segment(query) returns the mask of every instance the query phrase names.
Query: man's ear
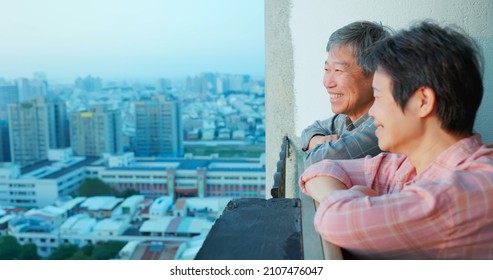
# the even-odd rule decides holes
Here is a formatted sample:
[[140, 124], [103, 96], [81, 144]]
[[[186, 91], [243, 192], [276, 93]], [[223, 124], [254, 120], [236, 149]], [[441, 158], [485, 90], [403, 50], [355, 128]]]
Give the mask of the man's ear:
[[435, 92], [432, 88], [428, 87], [420, 87], [416, 92], [416, 97], [418, 101], [419, 109], [419, 113], [417, 114], [421, 117], [426, 117], [430, 115], [435, 111], [436, 101], [436, 96]]

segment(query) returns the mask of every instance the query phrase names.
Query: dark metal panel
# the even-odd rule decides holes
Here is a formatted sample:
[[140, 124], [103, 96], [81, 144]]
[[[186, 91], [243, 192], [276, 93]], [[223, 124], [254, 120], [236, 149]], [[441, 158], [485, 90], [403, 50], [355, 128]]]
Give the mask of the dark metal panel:
[[301, 203], [299, 199], [271, 199], [245, 198], [230, 201], [220, 218], [215, 223], [195, 258], [199, 260], [216, 260], [220, 259], [227, 260], [262, 260], [303, 259], [303, 252], [301, 218]]

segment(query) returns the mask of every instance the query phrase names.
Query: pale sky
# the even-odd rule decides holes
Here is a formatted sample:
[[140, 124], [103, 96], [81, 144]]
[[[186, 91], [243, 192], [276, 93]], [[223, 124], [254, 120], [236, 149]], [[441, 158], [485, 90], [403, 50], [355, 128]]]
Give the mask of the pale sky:
[[132, 78], [177, 77], [199, 74], [206, 71], [224, 73], [264, 76], [265, 72], [264, 39], [264, 0], [70, 0], [0, 0], [0, 77], [11, 79], [22, 77], [32, 78], [34, 72], [40, 71], [45, 73], [49, 79], [73, 79], [77, 77], [90, 75], [105, 78]]

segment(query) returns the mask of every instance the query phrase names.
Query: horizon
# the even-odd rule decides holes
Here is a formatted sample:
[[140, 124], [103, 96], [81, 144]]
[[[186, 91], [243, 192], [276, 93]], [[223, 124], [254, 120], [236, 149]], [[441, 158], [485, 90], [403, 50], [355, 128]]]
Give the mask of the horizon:
[[192, 73], [181, 76], [153, 76], [143, 77], [145, 76], [137, 77], [139, 76], [131, 77], [113, 77], [99, 76], [91, 74], [75, 76], [74, 78], [59, 79], [50, 77], [49, 73], [44, 72], [40, 71], [35, 71], [29, 76], [10, 77], [0, 76], [0, 80], [3, 79], [8, 82], [9, 81], [14, 81], [18, 79], [34, 79], [37, 73], [42, 73], [46, 75], [46, 81], [50, 84], [70, 84], [74, 83], [77, 79], [81, 78], [83, 79], [88, 77], [97, 78], [102, 78], [103, 83], [126, 82], [135, 82], [150, 83], [162, 79], [173, 81], [182, 81], [190, 77], [197, 77], [204, 73], [212, 73], [220, 75], [232, 76], [239, 75], [247, 75], [256, 80], [264, 80], [266, 75], [253, 75], [249, 73], [225, 73], [214, 71], [206, 71], [198, 73]]

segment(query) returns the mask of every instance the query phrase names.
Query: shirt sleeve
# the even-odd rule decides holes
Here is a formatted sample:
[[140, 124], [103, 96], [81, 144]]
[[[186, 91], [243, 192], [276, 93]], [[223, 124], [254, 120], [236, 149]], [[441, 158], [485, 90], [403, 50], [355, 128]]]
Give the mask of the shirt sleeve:
[[[437, 247], [439, 243], [446, 239], [450, 232], [450, 221], [443, 213], [454, 204], [447, 199], [446, 191], [439, 195], [431, 193], [428, 188], [434, 188], [433, 184], [426, 186], [418, 184], [411, 185], [400, 192], [371, 197], [354, 190], [336, 191], [322, 200], [316, 212], [314, 223], [316, 231], [326, 240], [338, 246], [358, 252], [370, 252], [373, 257], [378, 257], [379, 252], [385, 252], [387, 257], [390, 251], [397, 255], [399, 251], [412, 250], [418, 252], [424, 248]], [[423, 258], [431, 258], [424, 254]]]
[[333, 121], [337, 116], [337, 115], [334, 116], [328, 119], [321, 121], [315, 121], [314, 123], [303, 130], [301, 136], [301, 147], [303, 151], [307, 150], [309, 145], [309, 143], [312, 137], [316, 135], [327, 135], [336, 134], [336, 132], [331, 130], [331, 125]]
[[325, 176], [332, 177], [340, 181], [349, 188], [355, 185], [363, 185], [371, 188], [379, 194], [386, 194], [393, 190], [393, 182], [405, 180], [409, 178], [396, 178], [399, 169], [403, 168], [411, 168], [405, 156], [389, 153], [381, 153], [374, 157], [368, 156], [364, 158], [348, 160], [323, 160], [308, 167], [302, 174], [299, 179], [299, 185], [302, 191], [306, 193], [305, 183], [311, 179], [318, 176]]
[[388, 258], [388, 252], [398, 252], [404, 250], [420, 250], [424, 246], [432, 246], [446, 239], [451, 220], [442, 215], [451, 204], [446, 190], [453, 183], [423, 181], [415, 184], [408, 176], [402, 181], [398, 175], [400, 170], [409, 168], [409, 163], [405, 156], [394, 154], [382, 153], [373, 158], [369, 157], [357, 160], [325, 160], [308, 167], [300, 178], [300, 186], [305, 193], [304, 183], [314, 177], [321, 176], [328, 176], [338, 179], [350, 188], [354, 185], [365, 185], [375, 190], [380, 195], [371, 197], [358, 191], [349, 189], [336, 191], [322, 199], [315, 215], [314, 222], [315, 229], [326, 240], [338, 246], [358, 252], [371, 252], [373, 257], [378, 257], [378, 252], [386, 252]]
[[303, 172], [299, 179], [299, 185], [303, 193], [307, 194], [305, 184], [309, 180], [319, 176], [323, 176], [332, 177], [342, 182], [345, 186], [349, 188], [355, 185], [366, 185], [365, 174], [363, 167], [364, 163], [364, 159], [358, 159], [356, 160], [346, 161], [342, 160], [338, 161], [332, 160], [324, 160], [310, 166]]
[[304, 151], [304, 164], [307, 166], [325, 159], [353, 159], [362, 158], [368, 155], [374, 156], [380, 153], [381, 151], [378, 146], [378, 140], [375, 134], [376, 128], [371, 120], [369, 124], [365, 123], [353, 130], [343, 133], [338, 140], [334, 141], [326, 142], [317, 146], [312, 149]]

